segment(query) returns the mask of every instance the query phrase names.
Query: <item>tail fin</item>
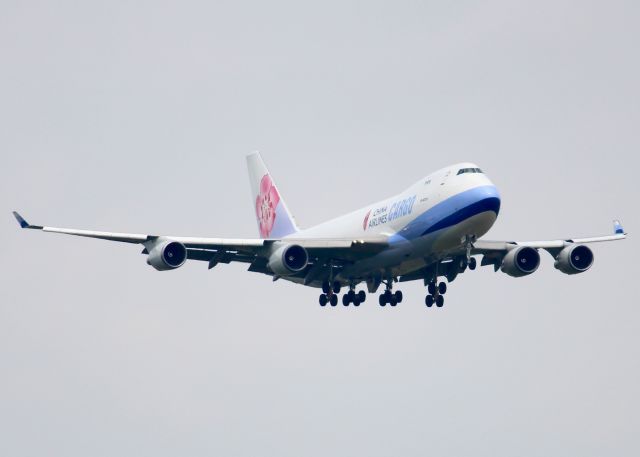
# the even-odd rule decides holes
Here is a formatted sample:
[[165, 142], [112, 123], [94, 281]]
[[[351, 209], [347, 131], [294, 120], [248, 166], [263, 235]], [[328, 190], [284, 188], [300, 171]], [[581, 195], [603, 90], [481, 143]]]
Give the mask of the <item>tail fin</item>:
[[280, 238], [298, 231], [296, 224], [284, 201], [281, 197], [277, 187], [258, 152], [253, 152], [247, 156], [247, 162], [252, 194], [260, 236], [262, 238]]

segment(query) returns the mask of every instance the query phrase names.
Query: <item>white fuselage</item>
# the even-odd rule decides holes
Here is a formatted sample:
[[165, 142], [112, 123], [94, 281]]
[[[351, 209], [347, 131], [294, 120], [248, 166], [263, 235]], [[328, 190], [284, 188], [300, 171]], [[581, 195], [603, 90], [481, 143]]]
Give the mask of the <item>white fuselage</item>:
[[[417, 182], [400, 194], [292, 235], [295, 239], [351, 238], [358, 240], [387, 239], [389, 248], [376, 255], [354, 263], [343, 269], [337, 279], [364, 278], [375, 274], [392, 277], [408, 273], [443, 258], [449, 252], [462, 246], [467, 236], [477, 239], [485, 234], [496, 220], [500, 205], [499, 193], [489, 179], [473, 163], [460, 163], [437, 171]], [[460, 170], [469, 170], [459, 174]]]

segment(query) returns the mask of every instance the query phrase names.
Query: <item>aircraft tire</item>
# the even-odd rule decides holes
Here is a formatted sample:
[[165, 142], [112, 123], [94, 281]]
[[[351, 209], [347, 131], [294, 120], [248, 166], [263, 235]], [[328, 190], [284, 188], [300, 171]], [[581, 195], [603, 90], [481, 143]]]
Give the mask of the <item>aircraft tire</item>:
[[403, 295], [402, 291], [398, 290], [397, 290], [394, 295], [394, 298], [397, 303], [402, 303], [403, 299]]
[[435, 300], [436, 302], [436, 306], [440, 308], [443, 307], [444, 303], [444, 297], [441, 295], [437, 295]]
[[357, 295], [358, 297], [359, 302], [361, 303], [365, 302], [367, 293], [366, 295], [365, 291], [361, 290], [362, 291], [359, 291]]
[[444, 282], [440, 282], [438, 286], [438, 291], [440, 295], [442, 295], [446, 293], [447, 289], [447, 284]]
[[333, 308], [334, 307], [338, 304], [338, 296], [334, 294], [332, 294], [330, 298], [330, 304]]
[[428, 307], [432, 307], [432, 306], [434, 302], [433, 296], [429, 294], [429, 295], [426, 296], [425, 301], [425, 305]]
[[321, 294], [319, 297], [319, 303], [322, 307], [326, 306], [327, 302], [327, 297], [325, 294]]
[[348, 306], [349, 305], [351, 300], [350, 299], [349, 294], [344, 294], [342, 297], [342, 302], [344, 306]]
[[386, 305], [386, 298], [384, 294], [381, 294], [379, 297], [379, 305], [383, 307]]
[[430, 295], [434, 295], [435, 293], [436, 287], [435, 282], [430, 282], [427, 288]]

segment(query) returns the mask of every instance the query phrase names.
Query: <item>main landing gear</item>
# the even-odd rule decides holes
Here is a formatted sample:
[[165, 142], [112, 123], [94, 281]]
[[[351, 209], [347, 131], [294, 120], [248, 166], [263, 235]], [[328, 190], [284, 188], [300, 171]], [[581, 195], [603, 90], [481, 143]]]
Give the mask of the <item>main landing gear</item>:
[[349, 306], [350, 303], [357, 307], [366, 300], [366, 295], [365, 291], [361, 290], [362, 291], [356, 292], [352, 287], [348, 292], [344, 294], [342, 298], [342, 302], [344, 306]]
[[387, 304], [393, 307], [402, 302], [403, 298], [402, 292], [398, 290], [392, 293], [392, 280], [387, 283], [387, 287], [385, 291], [379, 297], [379, 305], [383, 307]]
[[328, 303], [334, 307], [338, 304], [338, 298], [337, 294], [339, 293], [341, 288], [340, 283], [336, 281], [332, 284], [325, 280], [322, 285], [322, 289], [323, 293], [319, 297], [319, 304], [324, 307]]
[[[333, 307], [337, 306], [338, 302], [338, 297], [341, 287], [340, 283], [336, 281], [332, 284], [326, 280], [321, 287], [323, 292], [319, 297], [319, 304], [324, 307], [328, 304]], [[362, 290], [358, 292], [355, 291], [355, 287], [351, 286], [349, 291], [342, 296], [342, 304], [345, 306], [352, 304], [357, 307], [366, 300], [366, 292]]]
[[438, 285], [436, 280], [434, 280], [428, 284], [428, 294], [425, 299], [425, 303], [427, 307], [431, 307], [435, 303], [437, 307], [442, 307], [444, 304], [444, 299], [443, 295], [447, 292], [447, 284], [441, 281]]

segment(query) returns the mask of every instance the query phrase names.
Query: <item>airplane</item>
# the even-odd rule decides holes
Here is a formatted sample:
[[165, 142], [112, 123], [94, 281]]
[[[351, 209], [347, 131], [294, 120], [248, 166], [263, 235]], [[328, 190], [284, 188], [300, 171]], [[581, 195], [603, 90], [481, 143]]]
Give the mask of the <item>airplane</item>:
[[338, 294], [345, 287], [341, 304], [358, 306], [366, 300], [367, 292], [355, 289], [362, 283], [371, 295], [384, 285], [378, 301], [380, 306], [395, 306], [403, 301], [403, 293], [393, 287], [398, 283], [421, 280], [427, 288], [425, 306], [443, 307], [447, 287], [459, 274], [477, 267], [477, 256], [481, 256], [480, 266], [491, 266], [513, 277], [521, 277], [535, 273], [540, 263], [539, 249], [543, 249], [553, 256], [555, 268], [566, 274], [584, 273], [593, 265], [594, 254], [586, 244], [624, 239], [627, 235], [619, 221], [614, 220], [614, 234], [597, 237], [543, 241], [486, 241], [481, 239], [497, 220], [501, 203], [499, 191], [483, 171], [474, 163], [458, 163], [439, 170], [418, 181], [397, 195], [307, 229], [299, 228], [258, 151], [246, 156], [254, 208], [260, 237], [251, 239], [205, 238], [144, 234], [117, 233], [30, 225], [18, 212], [12, 212], [22, 228], [142, 245], [149, 265], [159, 271], [176, 270], [190, 260], [207, 261], [209, 270], [222, 263], [239, 262], [249, 264], [248, 270], [311, 287], [322, 288], [318, 304], [335, 307], [338, 303]]

